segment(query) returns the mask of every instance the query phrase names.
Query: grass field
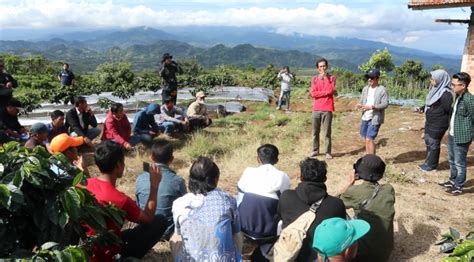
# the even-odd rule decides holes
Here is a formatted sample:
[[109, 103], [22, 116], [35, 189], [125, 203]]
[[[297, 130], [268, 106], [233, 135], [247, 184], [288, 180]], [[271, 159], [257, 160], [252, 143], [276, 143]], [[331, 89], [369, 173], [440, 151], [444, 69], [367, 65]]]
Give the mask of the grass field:
[[[443, 141], [439, 171], [424, 174], [415, 167], [424, 160], [425, 147], [422, 138], [423, 116], [408, 109], [392, 106], [386, 112], [386, 122], [381, 128], [377, 141], [377, 154], [383, 158], [388, 165], [383, 183], [391, 183], [396, 190], [395, 249], [392, 254], [392, 261], [440, 261], [442, 257], [434, 243], [439, 236], [451, 227], [457, 228], [464, 235], [474, 229], [474, 178], [469, 176], [473, 171], [474, 155], [472, 149], [468, 156], [468, 178], [463, 195], [454, 197], [448, 195], [435, 183], [447, 179], [449, 171], [446, 142]], [[205, 130], [178, 139], [166, 137], [176, 148], [174, 161], [172, 167], [177, 173], [187, 179], [192, 159], [200, 155], [205, 155], [214, 159], [221, 171], [219, 187], [236, 194], [236, 184], [244, 169], [249, 166], [256, 166], [256, 148], [265, 143], [274, 143], [280, 150], [280, 160], [277, 167], [288, 173], [292, 180], [292, 187], [297, 186], [299, 174], [298, 163], [310, 154], [311, 148], [311, 128], [310, 109], [311, 101], [303, 89], [292, 94], [292, 112], [276, 111], [275, 104], [245, 103], [248, 110], [242, 113], [215, 120], [213, 126]], [[333, 159], [327, 161], [329, 170], [327, 183], [329, 194], [338, 195], [345, 184], [353, 163], [365, 153], [363, 142], [358, 135], [360, 116], [359, 112], [353, 112], [356, 101], [338, 97], [336, 104], [336, 111], [333, 123]], [[126, 173], [119, 183], [119, 189], [133, 197], [136, 177], [141, 171], [143, 160], [149, 161], [149, 153], [135, 153], [126, 159]], [[150, 261], [165, 261], [169, 259], [169, 251], [167, 243], [160, 243], [145, 258]]]

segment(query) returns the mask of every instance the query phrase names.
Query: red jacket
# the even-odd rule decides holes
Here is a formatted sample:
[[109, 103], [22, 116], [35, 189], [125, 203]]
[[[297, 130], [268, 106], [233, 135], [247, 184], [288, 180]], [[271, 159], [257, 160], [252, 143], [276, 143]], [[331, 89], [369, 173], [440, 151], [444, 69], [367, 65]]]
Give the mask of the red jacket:
[[313, 76], [311, 81], [311, 85], [310, 92], [313, 99], [313, 103], [312, 110], [315, 111], [319, 111], [334, 112], [334, 96], [336, 81], [336, 77], [334, 76], [325, 77], [321, 80], [319, 76]]
[[127, 142], [131, 135], [131, 125], [126, 115], [124, 115], [119, 121], [113, 116], [112, 112], [109, 111], [106, 118], [102, 135], [102, 140], [114, 140], [123, 145]]

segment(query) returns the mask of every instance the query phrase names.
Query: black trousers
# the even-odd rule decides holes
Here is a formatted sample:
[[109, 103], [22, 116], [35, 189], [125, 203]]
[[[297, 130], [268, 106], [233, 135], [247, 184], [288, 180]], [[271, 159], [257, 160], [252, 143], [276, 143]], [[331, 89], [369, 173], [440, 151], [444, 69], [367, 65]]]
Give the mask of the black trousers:
[[428, 135], [430, 134], [425, 133], [424, 135], [424, 139], [426, 147], [426, 157], [425, 162], [430, 168], [435, 169], [438, 167], [439, 162], [440, 150], [440, 146], [442, 137], [435, 137]]

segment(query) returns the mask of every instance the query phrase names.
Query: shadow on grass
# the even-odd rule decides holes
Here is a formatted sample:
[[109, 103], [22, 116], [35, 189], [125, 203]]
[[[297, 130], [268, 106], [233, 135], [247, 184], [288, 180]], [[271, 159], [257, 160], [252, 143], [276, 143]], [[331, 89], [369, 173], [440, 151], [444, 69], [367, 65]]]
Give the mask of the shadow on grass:
[[[365, 146], [362, 147], [351, 151], [339, 153], [334, 153], [333, 156], [336, 157], [341, 157], [349, 155], [357, 155], [366, 151], [366, 150]], [[377, 141], [376, 142], [376, 149], [378, 149], [387, 145], [389, 139], [387, 138], [383, 138]], [[363, 143], [362, 139], [361, 142], [362, 143]]]
[[407, 163], [424, 160], [425, 158], [426, 151], [412, 151], [408, 152], [402, 153], [398, 155], [391, 159], [387, 159], [393, 161], [394, 164]]

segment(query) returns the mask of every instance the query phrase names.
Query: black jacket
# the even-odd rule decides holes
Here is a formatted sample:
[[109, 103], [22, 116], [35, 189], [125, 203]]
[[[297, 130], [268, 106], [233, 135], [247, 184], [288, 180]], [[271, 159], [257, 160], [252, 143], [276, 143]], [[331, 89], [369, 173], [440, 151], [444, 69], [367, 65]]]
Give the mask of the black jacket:
[[446, 131], [449, 127], [450, 120], [450, 116], [452, 112], [453, 95], [449, 92], [444, 92], [441, 98], [436, 102], [430, 106], [426, 112], [425, 133], [433, 138], [437, 139], [441, 139]]
[[19, 123], [18, 116], [12, 116], [10, 115], [6, 112], [6, 108], [1, 108], [0, 111], [0, 130], [5, 130], [9, 129], [18, 133], [20, 133], [20, 129], [25, 128]]
[[176, 74], [178, 74], [182, 73], [182, 69], [181, 68], [177, 63], [173, 61], [171, 64], [162, 64], [159, 73], [161, 77], [162, 81], [163, 89], [167, 91], [177, 90], [177, 81]]
[[311, 258], [316, 258], [317, 253], [312, 250], [313, 237], [315, 229], [324, 219], [335, 217], [346, 218], [346, 211], [343, 202], [338, 198], [327, 195], [325, 183], [307, 182], [301, 182], [296, 188], [295, 190], [287, 190], [283, 192], [280, 198], [278, 208], [278, 212], [283, 222], [283, 228], [284, 228], [293, 222], [302, 214], [307, 211], [312, 204], [318, 201], [323, 197], [327, 197], [322, 202], [320, 207], [316, 214], [316, 218], [312, 225], [310, 226], [307, 237], [303, 243], [303, 246], [296, 261], [310, 261]]
[[75, 132], [78, 136], [82, 136], [85, 137], [89, 128], [89, 125], [93, 127], [97, 127], [97, 122], [96, 117], [87, 112], [84, 112], [83, 115], [84, 128], [81, 127], [79, 119], [79, 116], [76, 110], [76, 108], [71, 108], [66, 114], [66, 122], [65, 124], [70, 133]]

